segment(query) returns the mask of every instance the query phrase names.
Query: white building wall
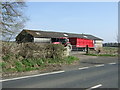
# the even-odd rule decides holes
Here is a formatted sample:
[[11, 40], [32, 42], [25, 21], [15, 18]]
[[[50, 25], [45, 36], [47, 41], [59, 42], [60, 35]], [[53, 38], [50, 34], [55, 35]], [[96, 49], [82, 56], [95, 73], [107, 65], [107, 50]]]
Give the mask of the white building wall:
[[51, 38], [34, 38], [34, 42], [45, 43], [51, 43]]
[[95, 49], [102, 48], [103, 47], [102, 40], [94, 40], [94, 47]]

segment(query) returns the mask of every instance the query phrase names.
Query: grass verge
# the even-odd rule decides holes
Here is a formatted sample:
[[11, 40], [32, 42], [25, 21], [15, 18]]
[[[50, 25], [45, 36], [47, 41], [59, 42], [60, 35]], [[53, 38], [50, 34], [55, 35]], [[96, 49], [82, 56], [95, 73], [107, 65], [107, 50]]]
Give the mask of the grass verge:
[[85, 54], [83, 55], [95, 56], [109, 56], [114, 57], [119, 55], [106, 54]]
[[71, 64], [75, 61], [80, 59], [74, 56], [69, 56], [67, 57], [66, 57], [62, 59], [57, 59], [59, 58], [53, 59], [54, 58], [40, 59], [42, 58], [38, 59], [33, 59], [35, 58], [31, 59], [23, 59], [19, 61], [15, 60], [14, 59], [12, 63], [10, 63], [10, 62], [6, 60], [5, 62], [1, 62], [0, 65], [1, 68], [2, 66], [2, 71], [3, 73], [14, 72], [22, 72], [34, 70], [40, 70], [51, 67], [56, 65], [57, 66], [59, 64]]

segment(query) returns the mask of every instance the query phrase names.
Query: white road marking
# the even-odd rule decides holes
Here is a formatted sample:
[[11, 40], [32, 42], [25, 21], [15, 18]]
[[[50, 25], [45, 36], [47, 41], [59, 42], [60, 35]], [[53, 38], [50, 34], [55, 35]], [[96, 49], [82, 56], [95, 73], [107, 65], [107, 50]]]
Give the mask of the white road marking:
[[80, 70], [89, 68], [91, 67], [84, 67], [82, 68], [77, 68]]
[[105, 64], [101, 64], [99, 65], [95, 65], [95, 67], [105, 66], [103, 65]]
[[21, 79], [33, 77], [46, 75], [54, 74], [66, 72], [64, 71], [55, 71], [57, 72], [53, 72], [40, 74], [28, 76], [20, 77], [9, 79], [0, 80], [0, 82], [8, 81], [13, 80]]
[[101, 84], [94, 86], [88, 89], [85, 90], [91, 90], [102, 86], [102, 84]]
[[115, 63], [108, 63], [112, 65], [115, 64], [117, 63]]

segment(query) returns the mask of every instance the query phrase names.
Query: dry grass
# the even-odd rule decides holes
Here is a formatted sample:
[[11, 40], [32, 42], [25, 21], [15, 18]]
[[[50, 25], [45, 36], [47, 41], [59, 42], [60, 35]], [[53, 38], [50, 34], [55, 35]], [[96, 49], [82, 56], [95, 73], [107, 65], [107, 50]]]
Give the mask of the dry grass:
[[89, 54], [102, 54], [106, 55], [104, 54], [109, 55], [118, 55], [118, 48], [116, 47], [103, 47], [100, 51], [100, 53], [97, 52], [99, 51], [91, 50], [90, 49]]

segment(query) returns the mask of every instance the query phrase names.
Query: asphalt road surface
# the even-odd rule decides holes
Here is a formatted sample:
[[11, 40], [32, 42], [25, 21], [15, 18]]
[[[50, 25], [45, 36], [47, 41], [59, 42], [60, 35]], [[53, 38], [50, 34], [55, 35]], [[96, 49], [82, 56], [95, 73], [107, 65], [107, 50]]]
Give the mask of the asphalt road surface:
[[108, 63], [109, 64], [92, 65], [94, 66], [86, 67], [81, 67], [75, 70], [63, 71], [59, 73], [43, 75], [39, 75], [25, 78], [10, 80], [4, 80], [2, 83], [2, 87], [5, 88], [88, 88], [86, 89], [91, 90], [93, 88], [118, 88], [118, 64], [116, 63]]

